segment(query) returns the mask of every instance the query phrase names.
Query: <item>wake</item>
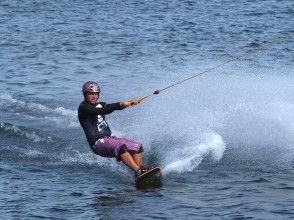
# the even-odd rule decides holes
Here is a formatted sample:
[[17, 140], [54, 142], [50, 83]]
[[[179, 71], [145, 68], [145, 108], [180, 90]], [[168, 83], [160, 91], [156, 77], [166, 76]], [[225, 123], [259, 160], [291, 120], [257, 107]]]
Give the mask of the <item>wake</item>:
[[166, 156], [164, 166], [162, 170], [165, 175], [171, 172], [175, 172], [180, 173], [193, 171], [202, 161], [206, 157], [210, 155], [214, 161], [218, 161], [221, 159], [226, 147], [223, 141], [221, 136], [215, 133], [207, 133], [203, 135], [202, 140], [194, 140], [195, 143], [190, 146], [182, 147], [178, 149], [171, 152]]

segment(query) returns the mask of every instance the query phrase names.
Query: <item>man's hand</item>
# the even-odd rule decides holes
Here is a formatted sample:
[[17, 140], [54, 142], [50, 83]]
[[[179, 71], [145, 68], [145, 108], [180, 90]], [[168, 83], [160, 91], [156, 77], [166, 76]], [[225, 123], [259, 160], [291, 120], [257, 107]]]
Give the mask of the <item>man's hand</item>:
[[134, 98], [126, 101], [124, 101], [120, 103], [121, 105], [122, 106], [126, 108], [132, 106], [134, 106], [140, 103], [141, 102], [141, 98]]

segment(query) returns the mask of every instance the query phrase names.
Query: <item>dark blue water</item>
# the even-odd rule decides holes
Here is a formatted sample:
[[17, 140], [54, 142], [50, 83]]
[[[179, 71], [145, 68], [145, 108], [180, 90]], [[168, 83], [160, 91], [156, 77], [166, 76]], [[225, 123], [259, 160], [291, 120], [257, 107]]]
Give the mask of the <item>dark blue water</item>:
[[[0, 200], [0, 219], [191, 219], [290, 219], [294, 217], [294, 79], [293, 57], [294, 1], [216, 1], [109, 1], [87, 0], [35, 1], [1, 0], [0, 7]], [[248, 56], [151, 97], [136, 107], [113, 113], [108, 119], [114, 134], [136, 140], [144, 144], [146, 164], [159, 165], [163, 170], [163, 188], [138, 190], [134, 186], [133, 173], [113, 159], [104, 159], [92, 154], [77, 120], [77, 107], [82, 99], [81, 86], [84, 81], [97, 80], [102, 88], [101, 99], [109, 103], [145, 95], [227, 61], [245, 52], [256, 51]], [[258, 49], [267, 46], [263, 51]]]

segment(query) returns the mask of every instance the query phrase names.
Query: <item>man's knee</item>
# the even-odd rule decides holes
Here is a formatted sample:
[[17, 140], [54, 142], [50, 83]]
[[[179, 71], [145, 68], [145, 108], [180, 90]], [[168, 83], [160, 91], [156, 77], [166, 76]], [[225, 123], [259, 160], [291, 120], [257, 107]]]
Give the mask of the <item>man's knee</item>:
[[123, 154], [124, 153], [128, 152], [127, 146], [124, 144], [122, 145], [121, 146], [119, 151], [119, 155]]
[[136, 151], [132, 151], [132, 150], [129, 152], [130, 151], [129, 150], [125, 144], [124, 144], [122, 145], [121, 146], [119, 151], [119, 155], [124, 154], [122, 153], [130, 152], [129, 153], [133, 154], [142, 153], [143, 152], [143, 148], [141, 144], [140, 148]]
[[138, 151], [138, 153], [142, 153], [143, 151], [143, 146], [141, 145]]

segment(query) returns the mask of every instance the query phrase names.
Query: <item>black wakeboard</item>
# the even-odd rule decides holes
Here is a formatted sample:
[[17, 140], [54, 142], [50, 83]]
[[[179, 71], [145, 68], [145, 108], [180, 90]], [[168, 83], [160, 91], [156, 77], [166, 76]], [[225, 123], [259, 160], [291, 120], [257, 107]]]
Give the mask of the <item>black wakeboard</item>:
[[161, 174], [161, 170], [159, 167], [155, 167], [146, 172], [136, 178], [136, 183], [135, 183], [137, 188], [143, 189], [150, 188], [162, 187]]

